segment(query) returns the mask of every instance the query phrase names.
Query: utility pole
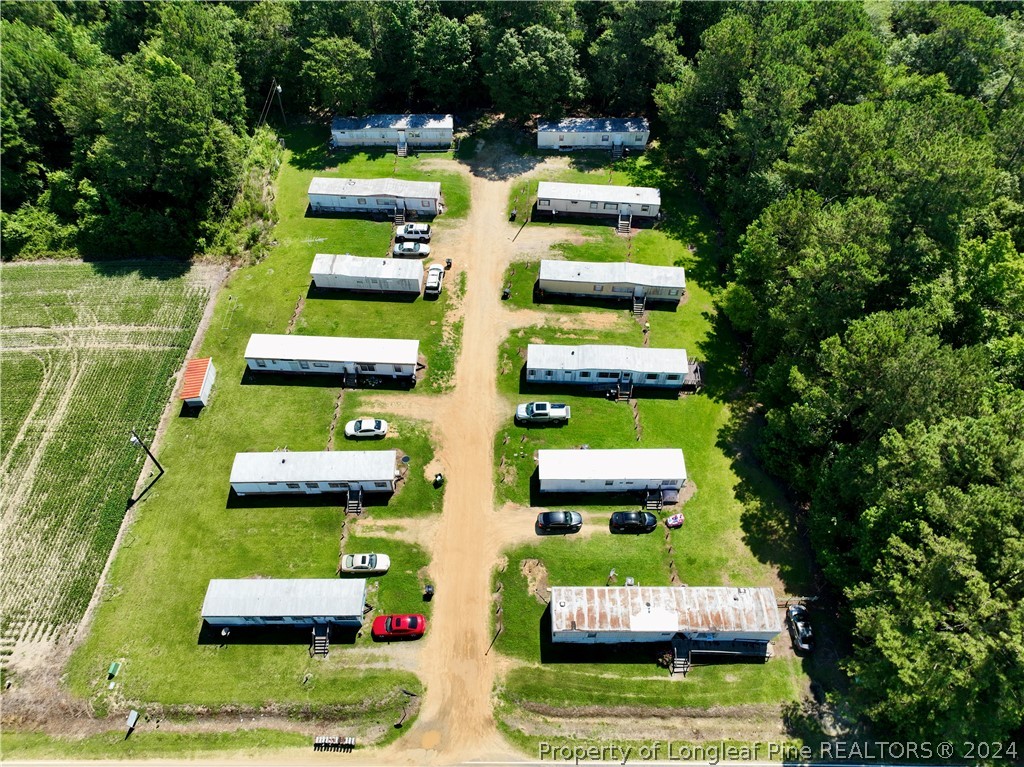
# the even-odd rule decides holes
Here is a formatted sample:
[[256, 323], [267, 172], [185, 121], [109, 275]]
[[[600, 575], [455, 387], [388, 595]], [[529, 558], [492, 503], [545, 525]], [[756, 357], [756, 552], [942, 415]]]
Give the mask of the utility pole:
[[150, 450], [148, 446], [141, 439], [136, 432], [132, 428], [131, 433], [130, 441], [134, 444], [141, 446], [155, 465], [158, 470], [160, 475], [164, 474], [164, 469]]
[[282, 117], [286, 128], [288, 124], [283, 108], [283, 104], [281, 96], [282, 91], [282, 87], [278, 84], [276, 84], [276, 77], [274, 81], [277, 96]]

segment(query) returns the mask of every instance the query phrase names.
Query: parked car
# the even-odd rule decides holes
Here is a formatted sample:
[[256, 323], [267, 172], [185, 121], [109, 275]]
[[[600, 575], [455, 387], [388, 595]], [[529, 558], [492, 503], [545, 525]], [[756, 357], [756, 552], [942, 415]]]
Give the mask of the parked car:
[[579, 532], [583, 523], [582, 515], [578, 512], [572, 511], [552, 511], [540, 513], [537, 518], [536, 524], [538, 528], [546, 532], [569, 534]]
[[804, 605], [792, 605], [787, 608], [786, 615], [786, 622], [794, 647], [797, 651], [809, 653], [813, 651], [815, 644], [813, 633], [809, 623], [808, 612]]
[[567, 422], [571, 416], [571, 408], [565, 404], [542, 402], [533, 402], [518, 405], [516, 411], [515, 418], [518, 422], [527, 423], [544, 423], [561, 424]]
[[370, 553], [368, 554], [347, 554], [343, 556], [340, 569], [341, 573], [345, 574], [384, 575], [390, 568], [390, 560], [389, 555]]
[[393, 640], [398, 639], [417, 639], [423, 636], [426, 626], [426, 621], [424, 616], [420, 614], [410, 615], [402, 614], [400, 615], [381, 615], [374, 619], [371, 630], [372, 636], [377, 639]]
[[437, 263], [428, 267], [424, 291], [426, 295], [440, 295], [445, 272], [445, 268]]
[[430, 246], [419, 242], [396, 242], [393, 249], [393, 257], [427, 257], [430, 253]]
[[623, 511], [613, 513], [610, 520], [610, 531], [618, 533], [648, 533], [657, 528], [657, 519], [654, 514], [644, 511]]
[[398, 227], [396, 234], [396, 241], [412, 241], [429, 242], [431, 238], [431, 227], [429, 224], [413, 223], [406, 223]]
[[345, 436], [349, 438], [366, 438], [383, 437], [387, 434], [388, 428], [388, 422], [382, 419], [362, 418], [347, 423], [344, 430]]

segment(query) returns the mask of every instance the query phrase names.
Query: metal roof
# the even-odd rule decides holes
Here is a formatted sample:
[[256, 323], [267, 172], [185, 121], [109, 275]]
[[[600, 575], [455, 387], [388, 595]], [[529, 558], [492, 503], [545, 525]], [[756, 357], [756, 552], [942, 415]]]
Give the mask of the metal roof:
[[774, 593], [770, 588], [696, 587], [641, 587], [551, 587], [551, 605], [552, 631], [618, 632], [756, 632], [775, 635], [781, 631], [781, 622]]
[[558, 199], [591, 202], [606, 202], [638, 204], [660, 205], [660, 190], [653, 188], [606, 185], [581, 184], [543, 181], [538, 183], [537, 199]]
[[422, 262], [416, 260], [372, 257], [359, 257], [347, 254], [340, 255], [326, 254], [316, 254], [310, 271], [310, 275], [333, 275], [357, 277], [370, 277], [419, 280], [423, 274], [424, 268]]
[[623, 262], [590, 262], [555, 260], [541, 260], [539, 275], [540, 280], [552, 280], [565, 282], [594, 283], [611, 283], [685, 289], [685, 270], [681, 267], [657, 266]]
[[685, 375], [689, 372], [686, 350], [608, 345], [582, 345], [528, 344], [526, 367], [530, 369], [575, 371], [580, 370], [627, 371], [646, 373], [661, 373]]
[[686, 479], [687, 474], [682, 450], [677, 448], [661, 449], [538, 449], [538, 476], [540, 480], [588, 480], [592, 479], [615, 480]]
[[372, 450], [368, 451], [339, 451], [295, 452], [289, 451], [236, 453], [230, 476], [230, 484], [247, 483], [327, 481], [345, 482], [350, 481], [394, 481], [397, 462], [397, 450]]
[[213, 579], [209, 583], [202, 609], [202, 617], [358, 617], [362, 615], [365, 602], [366, 579], [272, 579], [254, 578], [250, 579]]
[[574, 117], [555, 121], [549, 120], [538, 120], [538, 131], [549, 132], [600, 132], [604, 133], [617, 132], [636, 132], [649, 131], [649, 124], [646, 118], [638, 117], [622, 118], [594, 117], [586, 118]]
[[398, 129], [454, 129], [453, 115], [447, 114], [378, 114], [361, 117], [333, 117], [331, 129], [343, 131], [350, 130]]
[[180, 395], [180, 399], [185, 400], [199, 397], [211, 367], [212, 358], [201, 358], [188, 361], [183, 378], [183, 384]]
[[290, 335], [252, 334], [245, 350], [245, 359], [307, 360], [311, 361], [396, 364], [413, 365], [418, 363], [419, 340]]
[[412, 198], [423, 199], [441, 199], [441, 182], [414, 181], [391, 178], [361, 179], [345, 178], [314, 177], [309, 185], [308, 194], [347, 196]]

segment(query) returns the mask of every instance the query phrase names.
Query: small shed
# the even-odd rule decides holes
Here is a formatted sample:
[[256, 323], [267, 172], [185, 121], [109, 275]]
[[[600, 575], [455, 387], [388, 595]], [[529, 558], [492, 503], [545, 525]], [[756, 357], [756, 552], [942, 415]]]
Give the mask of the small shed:
[[681, 267], [655, 266], [628, 262], [584, 262], [545, 259], [541, 261], [537, 286], [541, 292], [558, 294], [628, 300], [636, 299], [672, 301], [676, 303], [685, 292], [685, 270]]
[[769, 643], [783, 630], [773, 591], [769, 588], [704, 587], [655, 587], [633, 586], [607, 587], [556, 587], [551, 588], [551, 641], [584, 644], [601, 644], [669, 642], [675, 639], [687, 639], [695, 650], [747, 654], [766, 654]]
[[391, 178], [363, 179], [314, 177], [309, 185], [308, 194], [310, 207], [313, 212], [347, 212], [390, 215], [436, 216], [442, 207], [441, 182], [413, 181]]
[[541, 181], [538, 185], [537, 198], [537, 210], [540, 214], [582, 216], [629, 216], [635, 218], [656, 218], [660, 211], [660, 190], [654, 188], [621, 186], [597, 184], [584, 184]]
[[682, 349], [672, 349], [610, 345], [574, 345], [530, 344], [527, 349], [526, 378], [528, 383], [577, 385], [605, 388], [655, 387], [681, 389], [686, 385], [690, 369], [686, 351]]
[[331, 127], [331, 144], [335, 147], [376, 146], [389, 146], [399, 148], [405, 145], [412, 147], [449, 147], [453, 141], [454, 120], [451, 114], [380, 114], [361, 117], [334, 117]]
[[252, 334], [246, 348], [245, 357], [249, 369], [255, 371], [338, 374], [354, 378], [356, 383], [367, 377], [408, 380], [414, 384], [419, 354], [419, 340], [319, 336]]
[[358, 291], [386, 292], [420, 294], [423, 288], [424, 270], [422, 262], [414, 260], [387, 258], [361, 257], [350, 255], [316, 254], [310, 272], [314, 285], [318, 288], [331, 288]]
[[191, 360], [187, 363], [184, 373], [180, 398], [187, 405], [194, 407], [205, 407], [209, 401], [216, 375], [216, 371], [211, 358], [200, 358]]
[[288, 626], [337, 625], [357, 627], [362, 626], [363, 612], [366, 601], [366, 579], [282, 579], [252, 578], [248, 579], [214, 579], [210, 581], [202, 607], [202, 618], [211, 625], [223, 626], [266, 625]]
[[316, 495], [324, 493], [389, 493], [394, 491], [397, 466], [397, 450], [376, 450], [372, 451], [338, 451], [296, 452], [288, 451], [236, 453], [230, 476], [230, 487], [240, 496], [263, 494], [297, 494]]
[[649, 492], [653, 491], [667, 493], [680, 490], [685, 484], [687, 476], [683, 452], [677, 448], [662, 449], [538, 449], [538, 468], [539, 490], [543, 492], [591, 492], [600, 493]]
[[649, 124], [647, 118], [574, 117], [556, 121], [546, 120], [538, 120], [537, 139], [538, 149], [572, 150], [577, 149], [622, 149], [641, 150], [645, 148], [649, 138]]

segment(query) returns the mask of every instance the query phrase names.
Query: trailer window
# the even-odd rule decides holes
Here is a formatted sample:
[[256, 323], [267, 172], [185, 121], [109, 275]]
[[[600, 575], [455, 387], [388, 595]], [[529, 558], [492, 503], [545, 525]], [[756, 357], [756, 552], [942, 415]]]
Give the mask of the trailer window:
[[612, 291], [616, 293], [632, 293], [633, 291], [631, 287], [625, 286], [613, 286]]
[[605, 379], [618, 378], [619, 374], [615, 372], [602, 371], [598, 373], [598, 378]]
[[357, 198], [357, 203], [361, 205], [365, 205], [366, 203], [366, 198]]
[[328, 485], [329, 488], [340, 489], [346, 487], [346, 483], [336, 482], [329, 482]]
[[266, 360], [261, 360], [260, 359], [256, 360], [257, 367], [262, 367], [266, 368], [267, 364]]
[[588, 371], [581, 371], [579, 374], [581, 378], [589, 378], [590, 376], [590, 372]]
[[375, 364], [359, 364], [359, 372], [375, 372]]
[[418, 131], [410, 131], [407, 135], [411, 138], [420, 138], [422, 134]]
[[329, 368], [329, 363], [321, 362], [315, 362], [314, 361], [313, 366], [319, 368]]
[[594, 201], [590, 203], [590, 208], [596, 210], [598, 207], [598, 202]]
[[597, 292], [603, 292], [604, 290], [604, 285], [594, 285], [594, 291]]
[[642, 143], [643, 139], [643, 138], [642, 134], [638, 133], [635, 136], [635, 142], [638, 143]]
[[319, 484], [315, 482], [306, 482], [305, 484], [307, 488], [315, 489], [319, 489]]
[[652, 381], [657, 379], [658, 375], [659, 374], [653, 373], [649, 373], [645, 376], [648, 381]]
[[538, 207], [549, 207], [550, 205], [550, 200], [546, 199], [539, 199], [538, 202]]
[[552, 371], [548, 370], [549, 371], [545, 371], [545, 377], [550, 378], [552, 377]]
[[532, 378], [537, 376], [537, 371], [533, 369], [529, 369], [527, 372], [528, 377]]
[[680, 380], [680, 375], [673, 374], [667, 376], [667, 380], [670, 381], [676, 381]]
[[605, 482], [605, 486], [612, 486], [613, 484], [613, 480], [606, 480]]
[[679, 294], [679, 290], [675, 289], [673, 289], [669, 291], [669, 295], [672, 296], [678, 296]]
[[602, 136], [602, 142], [608, 142], [610, 138], [610, 136], [606, 134]]
[[563, 134], [559, 134], [558, 136], [558, 140], [560, 141], [564, 141], [565, 139], [565, 135]]
[[610, 202], [606, 202], [605, 204], [604, 202], [604, 209], [607, 210], [615, 210], [619, 207], [617, 203]]
[[648, 205], [642, 205], [641, 208], [641, 212], [648, 212], [650, 206]]
[[408, 372], [403, 365], [397, 365], [394, 367], [395, 373], [402, 374], [403, 374]]
[[383, 488], [385, 489], [389, 487], [389, 483], [382, 481], [377, 481], [373, 483], [376, 488]]
[[421, 205], [421, 206], [425, 208], [429, 208], [430, 206], [430, 201], [428, 200], [422, 200]]
[[290, 489], [299, 489], [300, 487], [299, 483], [286, 483], [287, 487]]
[[390, 200], [386, 199], [377, 198], [376, 201], [377, 205], [382, 206], [390, 204], [391, 202]]

